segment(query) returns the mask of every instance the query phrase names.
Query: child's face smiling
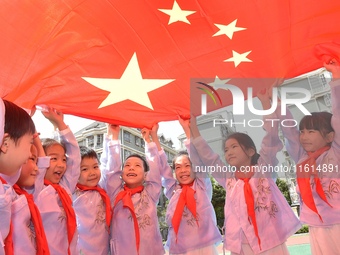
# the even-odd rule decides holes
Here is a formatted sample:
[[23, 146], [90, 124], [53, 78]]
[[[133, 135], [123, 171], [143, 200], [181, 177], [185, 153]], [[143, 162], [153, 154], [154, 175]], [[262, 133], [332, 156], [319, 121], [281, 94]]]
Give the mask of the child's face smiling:
[[301, 144], [305, 151], [309, 152], [313, 152], [325, 146], [331, 142], [327, 134], [324, 138], [320, 132], [320, 131], [312, 129], [302, 129], [304, 130], [300, 130], [300, 134], [299, 139]]
[[4, 158], [2, 162], [6, 162], [1, 170], [4, 175], [12, 176], [17, 173], [20, 168], [28, 159], [31, 153], [31, 146], [33, 143], [33, 134], [26, 134], [20, 138], [16, 142], [7, 135], [9, 134], [5, 134], [4, 142], [1, 146], [1, 156]]
[[225, 146], [225, 156], [226, 162], [232, 166], [235, 166], [238, 170], [242, 166], [250, 166], [251, 164], [251, 157], [255, 154], [254, 150], [251, 149], [247, 150], [247, 154], [245, 151], [241, 146], [236, 139], [232, 138], [231, 138], [226, 141]]
[[66, 157], [64, 148], [60, 145], [56, 144], [51, 146], [46, 149], [46, 156], [50, 156], [50, 166], [47, 170], [45, 175], [45, 179], [55, 184], [58, 184], [63, 176], [66, 170]]
[[191, 164], [189, 158], [185, 155], [184, 155], [177, 157], [177, 158], [175, 162], [175, 173], [177, 181], [181, 184], [189, 184], [193, 182], [195, 177], [194, 176], [192, 171], [191, 170]]
[[37, 177], [38, 172], [37, 161], [37, 150], [35, 146], [31, 144], [31, 154], [26, 163], [22, 165], [21, 173], [17, 183], [21, 188], [24, 188], [33, 186]]
[[143, 160], [137, 157], [129, 157], [125, 162], [123, 168], [122, 174], [122, 178], [126, 185], [130, 188], [134, 188], [143, 185], [144, 180], [146, 174], [144, 168]]
[[96, 158], [94, 158], [85, 157], [81, 160], [80, 175], [78, 182], [79, 184], [84, 185], [90, 187], [95, 187], [98, 183], [100, 179], [101, 175], [101, 173], [98, 161]]

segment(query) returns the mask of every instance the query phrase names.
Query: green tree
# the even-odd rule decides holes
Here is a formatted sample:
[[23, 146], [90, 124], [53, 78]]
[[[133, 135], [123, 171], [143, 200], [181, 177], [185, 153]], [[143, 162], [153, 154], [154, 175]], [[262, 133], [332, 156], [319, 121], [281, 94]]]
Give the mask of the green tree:
[[291, 206], [292, 205], [291, 196], [290, 198], [289, 188], [287, 182], [283, 181], [283, 180], [278, 178], [276, 181], [276, 183], [279, 189], [286, 199], [289, 205]]
[[216, 216], [217, 222], [217, 224], [222, 234], [222, 229], [224, 225], [224, 212], [225, 198], [226, 194], [225, 189], [221, 186], [212, 178], [211, 177], [212, 187], [213, 187], [212, 204], [214, 208]]

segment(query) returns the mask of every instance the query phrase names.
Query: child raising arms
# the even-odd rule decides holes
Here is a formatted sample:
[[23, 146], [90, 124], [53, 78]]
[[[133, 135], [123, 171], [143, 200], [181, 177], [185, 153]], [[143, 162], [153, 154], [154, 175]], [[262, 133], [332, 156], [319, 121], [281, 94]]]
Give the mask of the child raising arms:
[[[36, 202], [41, 214], [51, 254], [56, 255], [77, 254], [77, 239], [76, 218], [74, 210], [72, 206], [72, 194], [74, 191], [79, 177], [81, 157], [78, 144], [73, 134], [67, 125], [63, 122], [63, 114], [55, 109], [49, 107], [49, 110], [41, 113], [58, 129], [61, 142], [53, 139], [44, 139], [43, 146], [46, 156], [50, 156], [50, 164], [46, 171], [44, 182], [45, 186], [41, 187], [42, 189], [37, 197]], [[39, 189], [37, 183], [35, 188]]]
[[[156, 144], [159, 151], [161, 173], [163, 178], [162, 183], [165, 189], [164, 191], [169, 201], [166, 214], [166, 220], [169, 227], [168, 239], [166, 245], [169, 249], [169, 254], [197, 255], [201, 254], [208, 255], [219, 255], [215, 245], [223, 240], [217, 227], [215, 212], [211, 203], [212, 193], [212, 186], [211, 181], [208, 175], [204, 175], [196, 176], [193, 171], [193, 165], [188, 153], [184, 151], [179, 152], [173, 159], [172, 167], [174, 170], [176, 178], [173, 177], [173, 172], [168, 163], [166, 155], [160, 144], [157, 133], [158, 128], [158, 124], [152, 128], [151, 135], [152, 139]], [[182, 126], [188, 139], [186, 142], [190, 155], [195, 152], [195, 148], [190, 148], [189, 143], [190, 136], [189, 121], [179, 120]]]
[[[80, 175], [76, 189], [73, 195], [73, 204], [77, 219], [78, 233], [78, 249], [81, 254], [88, 254], [105, 255], [109, 254], [109, 236], [111, 220], [111, 206], [110, 199], [105, 190], [98, 184], [101, 178], [101, 174], [98, 156], [94, 150], [83, 146], [80, 148], [81, 156]], [[119, 130], [119, 126], [110, 126], [108, 126], [109, 135], [111, 133], [114, 140], [118, 140]]]
[[[227, 250], [230, 250], [232, 255], [241, 254], [245, 254], [249, 255], [253, 254], [270, 255], [289, 254], [288, 250], [285, 243], [288, 237], [296, 232], [302, 226], [278, 188], [270, 173], [262, 173], [260, 166], [275, 166], [278, 162], [276, 155], [278, 151], [282, 149], [282, 143], [279, 138], [277, 130], [273, 126], [278, 125], [269, 121], [264, 121], [264, 128], [266, 133], [262, 141], [261, 149], [258, 155], [254, 142], [247, 134], [241, 133], [233, 133], [228, 136], [225, 143], [225, 160], [235, 171], [224, 173], [213, 172], [212, 174], [219, 184], [225, 188], [226, 192], [225, 209], [225, 225], [224, 245]], [[200, 156], [201, 161], [207, 166], [221, 166], [223, 170], [223, 163], [218, 154], [214, 153], [206, 142], [200, 135], [194, 118], [192, 118], [190, 126], [193, 139], [192, 143], [196, 149]], [[268, 90], [258, 95], [264, 109], [269, 109], [271, 104]], [[271, 119], [270, 115], [264, 118]]]
[[[107, 146], [108, 154], [103, 156], [104, 160], [107, 155], [107, 160], [104, 164], [109, 171], [106, 174], [106, 190], [112, 201], [113, 205], [113, 213], [111, 227], [111, 238], [110, 243], [111, 255], [119, 255], [123, 254], [136, 255], [162, 255], [164, 252], [159, 227], [157, 213], [157, 206], [161, 191], [161, 179], [158, 167], [158, 160], [157, 149], [155, 145], [150, 145], [150, 152], [147, 156], [147, 161], [141, 156], [137, 154], [133, 154], [127, 157], [121, 170], [120, 157], [120, 145], [118, 141], [110, 141]], [[149, 132], [145, 130], [142, 130], [143, 137], [147, 143], [151, 143]]]
[[[331, 255], [340, 254], [340, 243], [337, 239], [340, 234], [340, 171], [339, 167], [340, 161], [340, 135], [337, 131], [340, 125], [340, 106], [339, 102], [340, 90], [340, 64], [336, 59], [332, 59], [328, 62], [324, 63], [324, 67], [333, 74], [333, 79], [330, 83], [332, 103], [332, 114], [327, 112], [313, 112], [312, 115], [307, 115], [303, 117], [299, 124], [299, 129], [285, 127], [281, 127], [286, 141], [286, 147], [289, 154], [297, 164], [296, 169], [298, 188], [301, 203], [300, 212], [300, 220], [304, 223], [309, 225], [309, 232], [312, 254], [324, 254]], [[292, 118], [291, 115], [284, 118]]]

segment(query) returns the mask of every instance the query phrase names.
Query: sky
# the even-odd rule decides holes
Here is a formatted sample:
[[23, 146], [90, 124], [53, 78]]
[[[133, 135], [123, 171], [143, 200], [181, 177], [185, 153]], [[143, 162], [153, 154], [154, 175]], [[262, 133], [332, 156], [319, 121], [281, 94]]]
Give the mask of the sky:
[[[164, 135], [164, 137], [168, 139], [171, 138], [175, 147], [175, 149], [179, 149], [180, 145], [179, 141], [177, 137], [184, 133], [182, 128], [177, 120], [173, 121], [161, 122], [159, 124], [159, 129], [158, 133]], [[40, 137], [43, 138], [52, 137], [53, 131], [53, 126], [42, 114], [38, 109], [32, 118], [36, 126], [37, 131], [40, 133]], [[94, 122], [94, 120], [87, 119], [65, 114], [64, 117], [64, 121], [70, 128], [73, 133], [74, 133]]]

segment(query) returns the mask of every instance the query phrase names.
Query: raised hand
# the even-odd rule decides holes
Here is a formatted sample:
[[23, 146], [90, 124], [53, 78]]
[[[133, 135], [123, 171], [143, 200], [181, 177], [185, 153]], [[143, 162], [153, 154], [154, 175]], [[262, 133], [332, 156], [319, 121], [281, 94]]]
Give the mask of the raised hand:
[[324, 64], [323, 64], [327, 71], [331, 72], [333, 77], [333, 79], [339, 79], [340, 77], [340, 65], [338, 61], [336, 60], [338, 59], [333, 58], [328, 62], [324, 62]]
[[45, 110], [47, 111], [42, 111], [42, 113], [44, 116], [46, 118], [53, 124], [54, 128], [58, 128], [59, 130], [60, 131], [68, 128], [66, 124], [64, 122], [64, 116], [62, 112], [54, 108], [50, 107], [49, 107]]
[[120, 126], [115, 124], [107, 124], [107, 133], [109, 137], [113, 140], [118, 140], [119, 136], [120, 128]]

